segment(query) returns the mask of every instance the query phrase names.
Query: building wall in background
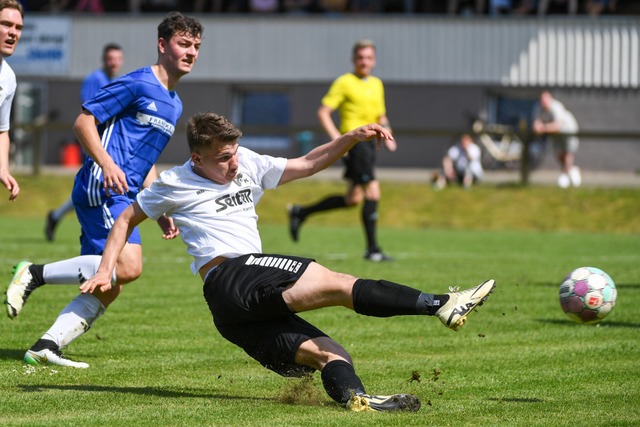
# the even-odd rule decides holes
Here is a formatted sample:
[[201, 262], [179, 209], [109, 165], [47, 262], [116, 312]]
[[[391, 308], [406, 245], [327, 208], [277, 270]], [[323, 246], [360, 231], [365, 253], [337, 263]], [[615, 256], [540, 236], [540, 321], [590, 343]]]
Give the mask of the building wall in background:
[[[314, 144], [327, 140], [319, 128], [316, 112], [320, 99], [336, 76], [350, 70], [350, 48], [355, 39], [371, 38], [378, 44], [378, 66], [374, 72], [385, 81], [389, 116], [400, 145], [398, 152], [392, 155], [381, 151], [380, 166], [435, 168], [453, 136], [435, 132], [442, 129], [461, 130], [470, 129], [471, 121], [500, 99], [535, 99], [541, 88], [550, 87], [574, 112], [583, 130], [602, 131], [640, 131], [637, 119], [640, 113], [638, 19], [621, 18], [583, 19], [510, 19], [430, 17], [362, 17], [354, 18], [292, 17], [254, 18], [229, 16], [222, 18], [204, 17], [205, 32], [199, 60], [193, 72], [184, 78], [177, 89], [184, 103], [183, 116], [172, 142], [159, 161], [166, 163], [181, 163], [188, 156], [183, 126], [189, 115], [201, 111], [216, 111], [240, 122], [238, 102], [243, 93], [270, 91], [287, 94], [291, 118], [286, 128], [275, 133], [287, 133], [288, 145], [265, 151], [275, 155], [295, 155], [309, 147], [298, 139], [300, 131], [311, 130]], [[117, 42], [125, 48], [124, 72], [156, 62], [156, 27], [162, 16], [106, 16], [96, 20], [80, 16], [70, 18], [68, 68], [65, 72], [17, 73], [19, 82], [39, 81], [46, 84], [46, 110], [57, 124], [44, 135], [43, 162], [50, 164], [59, 162], [59, 146], [72, 137], [71, 124], [79, 112], [79, 89], [81, 78], [98, 66], [102, 47], [106, 42]], [[583, 165], [600, 169], [635, 170], [640, 162], [640, 143], [632, 141], [585, 139], [577, 160]], [[251, 137], [253, 128], [244, 133]]]

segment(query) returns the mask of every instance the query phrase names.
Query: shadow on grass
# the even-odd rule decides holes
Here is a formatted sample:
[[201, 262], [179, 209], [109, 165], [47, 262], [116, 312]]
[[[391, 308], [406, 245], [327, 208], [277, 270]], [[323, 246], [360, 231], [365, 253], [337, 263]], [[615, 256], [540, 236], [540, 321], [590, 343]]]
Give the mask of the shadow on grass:
[[[525, 284], [516, 284], [516, 286], [524, 286], [545, 287], [555, 288], [559, 289], [561, 282], [556, 283], [546, 282], [533, 282]], [[621, 289], [640, 289], [640, 284], [622, 283], [616, 283], [616, 288]]]
[[487, 400], [499, 402], [504, 402], [525, 403], [543, 403], [544, 401], [543, 399], [533, 398], [497, 398], [493, 397], [491, 398], [487, 398]]
[[0, 349], [0, 360], [22, 360], [24, 355], [26, 351], [26, 349]]
[[621, 283], [616, 283], [616, 287], [618, 288], [631, 289], [640, 289], [640, 284]]
[[202, 398], [215, 399], [238, 400], [252, 400], [275, 401], [278, 399], [268, 398], [263, 398], [252, 396], [233, 396], [210, 393], [203, 393], [183, 391], [177, 391], [154, 387], [119, 387], [91, 385], [17, 385], [23, 392], [34, 393], [53, 390], [64, 391], [96, 392], [101, 393], [121, 393], [169, 398]]
[[598, 324], [580, 324], [569, 320], [547, 319], [537, 319], [538, 322], [550, 324], [563, 325], [571, 327], [598, 327], [627, 328], [640, 328], [640, 323], [623, 322], [609, 321], [605, 320]]

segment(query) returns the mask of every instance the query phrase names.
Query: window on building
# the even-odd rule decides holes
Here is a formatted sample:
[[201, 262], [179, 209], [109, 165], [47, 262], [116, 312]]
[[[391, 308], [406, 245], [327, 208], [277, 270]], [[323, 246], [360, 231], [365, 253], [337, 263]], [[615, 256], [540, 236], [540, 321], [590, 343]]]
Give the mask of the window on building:
[[264, 89], [266, 90], [239, 90], [235, 92], [232, 114], [232, 121], [240, 126], [243, 131], [242, 145], [258, 152], [269, 154], [290, 151], [292, 143], [289, 133], [291, 110], [289, 95], [285, 91]]

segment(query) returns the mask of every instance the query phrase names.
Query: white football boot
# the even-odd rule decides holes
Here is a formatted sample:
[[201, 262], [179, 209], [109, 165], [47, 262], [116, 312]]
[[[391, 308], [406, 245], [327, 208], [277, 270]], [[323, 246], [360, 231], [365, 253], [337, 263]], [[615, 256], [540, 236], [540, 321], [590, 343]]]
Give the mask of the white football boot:
[[364, 394], [353, 394], [350, 399], [346, 404], [346, 409], [357, 412], [378, 411], [406, 411], [415, 412], [420, 409], [421, 403], [418, 397], [410, 394], [396, 394], [388, 396], [376, 396]]
[[12, 272], [14, 273], [12, 280], [7, 288], [5, 301], [8, 317], [12, 319], [18, 316], [32, 291], [37, 288], [29, 269], [32, 263], [27, 261], [22, 261], [15, 265]]
[[47, 340], [40, 339], [33, 347], [26, 352], [23, 359], [27, 364], [34, 365], [43, 365], [48, 364], [66, 367], [81, 368], [88, 368], [89, 364], [82, 362], [73, 361], [64, 357], [55, 342]]
[[479, 306], [483, 304], [495, 287], [495, 280], [490, 279], [475, 287], [462, 291], [457, 291], [457, 288], [450, 288], [449, 299], [445, 305], [439, 309], [436, 313], [444, 325], [453, 330], [456, 331], [466, 323], [466, 319], [469, 313]]

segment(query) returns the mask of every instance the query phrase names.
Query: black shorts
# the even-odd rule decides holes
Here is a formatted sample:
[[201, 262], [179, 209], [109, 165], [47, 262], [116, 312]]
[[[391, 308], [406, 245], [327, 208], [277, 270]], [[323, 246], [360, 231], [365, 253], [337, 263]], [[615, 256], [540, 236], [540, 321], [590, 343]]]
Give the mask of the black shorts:
[[345, 166], [344, 178], [351, 180], [355, 184], [365, 184], [376, 179], [374, 171], [376, 160], [376, 142], [372, 140], [360, 142], [350, 149], [347, 155], [342, 158]]
[[267, 368], [283, 376], [300, 376], [313, 372], [313, 368], [294, 363], [295, 354], [302, 343], [310, 339], [328, 336], [317, 328], [298, 316], [289, 309], [282, 298], [282, 293], [286, 287], [300, 278], [313, 259], [269, 254], [251, 254], [224, 261], [207, 276], [203, 290], [205, 299], [209, 306], [216, 327], [223, 337], [242, 348], [246, 353]]

